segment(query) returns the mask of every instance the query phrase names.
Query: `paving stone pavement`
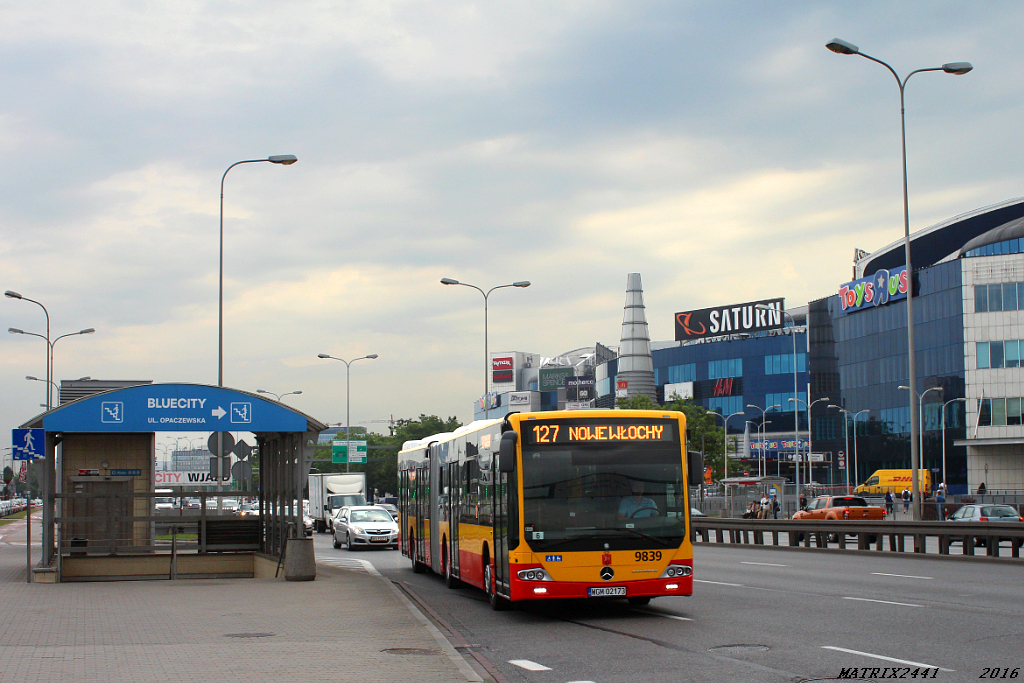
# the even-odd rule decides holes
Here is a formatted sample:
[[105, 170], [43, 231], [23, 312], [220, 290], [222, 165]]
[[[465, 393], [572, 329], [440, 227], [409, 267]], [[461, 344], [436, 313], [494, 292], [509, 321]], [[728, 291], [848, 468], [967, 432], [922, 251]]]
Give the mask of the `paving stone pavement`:
[[[24, 541], [0, 545], [0, 679], [5, 682], [202, 682], [346, 682], [371, 683], [379, 681], [458, 682], [482, 680], [424, 616], [392, 584], [375, 573], [319, 564], [317, 580], [299, 583], [265, 579], [227, 579], [49, 584], [27, 584]], [[386, 652], [397, 647], [405, 653]]]

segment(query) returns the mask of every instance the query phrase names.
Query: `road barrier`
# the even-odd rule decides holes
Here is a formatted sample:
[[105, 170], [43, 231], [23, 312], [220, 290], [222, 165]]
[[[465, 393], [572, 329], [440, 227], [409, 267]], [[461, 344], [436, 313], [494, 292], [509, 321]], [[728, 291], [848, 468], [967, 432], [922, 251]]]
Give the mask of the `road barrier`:
[[[909, 553], [976, 557], [975, 548], [984, 546], [984, 556], [1020, 559], [1021, 548], [1024, 543], [1024, 524], [980, 522], [845, 521], [756, 520], [704, 517], [691, 518], [691, 540], [702, 543], [766, 545], [827, 549]], [[951, 553], [951, 545], [957, 543], [963, 547], [961, 553]], [[1001, 555], [1001, 549], [1008, 549], [1009, 555]], [[784, 536], [786, 543], [779, 543]], [[855, 540], [847, 541], [851, 535]]]

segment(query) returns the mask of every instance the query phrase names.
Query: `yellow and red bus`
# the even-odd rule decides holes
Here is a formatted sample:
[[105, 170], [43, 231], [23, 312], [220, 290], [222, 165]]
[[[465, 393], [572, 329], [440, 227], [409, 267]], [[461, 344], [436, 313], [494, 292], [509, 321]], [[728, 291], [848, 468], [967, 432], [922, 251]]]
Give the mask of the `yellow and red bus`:
[[398, 455], [401, 546], [416, 573], [429, 569], [444, 577], [449, 588], [465, 583], [485, 590], [495, 610], [517, 601], [558, 598], [624, 597], [634, 604], [646, 604], [653, 596], [692, 595], [692, 545], [690, 539], [689, 484], [700, 485], [703, 465], [700, 453], [687, 454], [683, 413], [653, 410], [576, 410], [509, 414], [502, 419], [480, 420], [451, 432], [405, 443]]

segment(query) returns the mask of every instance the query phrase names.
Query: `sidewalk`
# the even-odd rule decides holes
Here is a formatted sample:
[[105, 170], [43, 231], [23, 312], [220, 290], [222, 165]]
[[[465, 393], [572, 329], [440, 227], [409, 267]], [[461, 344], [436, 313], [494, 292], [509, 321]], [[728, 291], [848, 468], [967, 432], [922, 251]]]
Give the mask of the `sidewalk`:
[[317, 565], [318, 579], [308, 582], [245, 579], [46, 584], [27, 584], [24, 542], [0, 546], [0, 680], [40, 683], [172, 682], [258, 683], [275, 680], [296, 683], [424, 681], [464, 683], [481, 680], [443, 637], [389, 581], [367, 573]]

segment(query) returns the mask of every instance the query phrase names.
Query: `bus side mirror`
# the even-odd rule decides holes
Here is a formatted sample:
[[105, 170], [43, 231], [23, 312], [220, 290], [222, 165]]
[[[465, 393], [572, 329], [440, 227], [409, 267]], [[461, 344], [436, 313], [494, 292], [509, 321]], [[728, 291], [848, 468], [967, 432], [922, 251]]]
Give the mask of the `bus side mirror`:
[[497, 469], [499, 473], [513, 473], [516, 459], [516, 447], [518, 439], [518, 434], [514, 431], [508, 431], [502, 434], [499, 446], [498, 468]]
[[690, 487], [699, 486], [703, 483], [704, 469], [703, 454], [696, 451], [688, 451], [687, 458], [687, 472], [688, 484]]

